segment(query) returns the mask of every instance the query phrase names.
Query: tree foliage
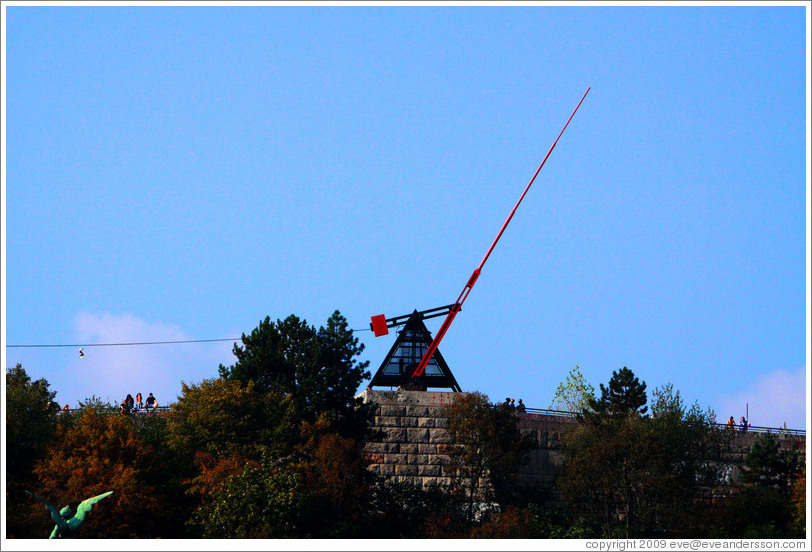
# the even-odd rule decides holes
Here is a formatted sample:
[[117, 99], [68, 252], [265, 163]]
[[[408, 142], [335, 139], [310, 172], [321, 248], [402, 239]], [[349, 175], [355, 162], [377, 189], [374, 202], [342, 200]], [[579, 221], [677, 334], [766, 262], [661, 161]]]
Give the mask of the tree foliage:
[[487, 396], [478, 392], [460, 395], [447, 410], [448, 419], [447, 430], [452, 440], [448, 453], [448, 468], [452, 476], [452, 485], [466, 497], [469, 521], [474, 518], [474, 503], [487, 502], [494, 500], [500, 492], [504, 492], [514, 478], [523, 459], [531, 445], [522, 435], [518, 427], [518, 419], [514, 412], [503, 404], [495, 405], [490, 403]]
[[258, 459], [263, 448], [271, 447], [281, 456], [290, 452], [298, 430], [293, 402], [289, 397], [276, 391], [260, 392], [252, 380], [247, 381], [218, 379], [204, 379], [200, 384], [182, 384], [182, 392], [168, 417], [167, 442], [169, 447], [190, 458], [196, 453], [207, 453], [216, 458], [227, 458], [236, 454], [248, 458]]
[[9, 481], [18, 481], [29, 479], [34, 462], [42, 456], [56, 429], [59, 410], [59, 406], [54, 400], [56, 392], [51, 390], [48, 382], [43, 378], [32, 381], [21, 364], [17, 364], [14, 368], [8, 369], [6, 375], [6, 415], [5, 434], [7, 451], [6, 468]]
[[259, 393], [273, 391], [292, 397], [302, 418], [313, 422], [321, 413], [326, 413], [336, 420], [342, 431], [352, 432], [365, 423], [368, 414], [354, 397], [360, 383], [371, 375], [366, 370], [369, 361], [359, 363], [356, 359], [364, 349], [348, 328], [346, 319], [336, 310], [323, 327], [317, 329], [293, 315], [273, 323], [268, 316], [248, 335], [242, 334], [242, 346], [235, 344], [233, 352], [238, 361], [230, 367], [220, 366], [220, 376], [228, 380], [253, 381]]
[[599, 417], [614, 416], [626, 416], [630, 414], [644, 415], [647, 410], [646, 382], [640, 382], [630, 369], [625, 367], [618, 371], [614, 371], [607, 387], [600, 383], [601, 395], [600, 399], [587, 401], [590, 409], [598, 413]]
[[289, 538], [297, 535], [304, 505], [309, 497], [301, 492], [297, 475], [288, 469], [276, 467], [267, 461], [262, 463], [249, 463], [236, 473], [228, 476], [218, 485], [212, 489], [210, 501], [194, 512], [190, 524], [203, 538]]
[[578, 365], [576, 365], [568, 374], [565, 381], [560, 383], [557, 388], [549, 409], [555, 409], [572, 412], [578, 412], [587, 408], [591, 401], [595, 401], [595, 390], [593, 386], [587, 382]]
[[[35, 470], [39, 480], [37, 493], [56, 505], [73, 504], [92, 496], [113, 490], [115, 494], [93, 509], [93, 523], [81, 525], [82, 537], [128, 538], [165, 536], [174, 534], [168, 529], [177, 513], [169, 496], [170, 487], [167, 483], [166, 473], [171, 471], [154, 448], [143, 440], [132, 420], [126, 416], [106, 414], [88, 407], [73, 424], [60, 426], [55, 440], [44, 459], [37, 464]], [[46, 525], [50, 522], [43, 509], [43, 518]]]
[[744, 483], [765, 488], [772, 487], [784, 493], [788, 492], [801, 468], [799, 456], [791, 451], [781, 449], [778, 440], [774, 435], [767, 433], [759, 436], [753, 444], [745, 460], [744, 467], [741, 478]]
[[716, 525], [719, 537], [770, 538], [803, 537], [805, 533], [805, 471], [799, 451], [782, 449], [776, 437], [770, 434], [763, 434], [758, 437], [747, 454], [740, 479], [741, 484], [717, 510]]
[[702, 411], [697, 404], [688, 409], [670, 384], [655, 391], [651, 417], [641, 415], [647, 400], [644, 387], [628, 369], [614, 373], [608, 388], [601, 384], [602, 398], [594, 403], [595, 411], [583, 417], [579, 425], [562, 437], [567, 454], [558, 482], [563, 496], [572, 502], [575, 510], [600, 522], [603, 537], [679, 535], [681, 527], [686, 527], [693, 512], [692, 501], [701, 496], [702, 491], [716, 485], [721, 475], [719, 466], [713, 460], [718, 457], [721, 441], [714, 425], [715, 420], [712, 411]]
[[56, 392], [50, 390], [50, 385], [43, 377], [34, 381], [18, 363], [14, 368], [6, 369], [6, 413], [4, 434], [6, 445], [5, 464], [7, 488], [5, 507], [7, 513], [7, 531], [10, 536], [25, 535], [35, 531], [39, 526], [41, 504], [33, 504], [25, 492], [35, 483], [34, 464], [42, 458], [54, 436], [57, 428], [59, 407], [54, 400]]
[[716, 430], [713, 411], [687, 405], [669, 383], [646, 396], [646, 386], [627, 368], [614, 372], [598, 400], [576, 366], [556, 396], [581, 412], [571, 430], [561, 433], [565, 460], [554, 486], [521, 488], [514, 478], [529, 448], [513, 410], [479, 393], [460, 394], [447, 410], [448, 458], [443, 473], [451, 478], [451, 488], [424, 488], [374, 477], [369, 471], [364, 442], [370, 405], [359, 407], [353, 397], [366, 365], [355, 360], [362, 349], [338, 312], [319, 331], [293, 316], [273, 324], [268, 318], [244, 341], [234, 366], [220, 369], [221, 377], [186, 385], [171, 413], [121, 415], [116, 407], [93, 397], [80, 403], [81, 412], [60, 415], [47, 381], [32, 381], [20, 366], [7, 371], [7, 535], [12, 538], [46, 538], [54, 524], [41, 504], [22, 491], [30, 490], [61, 507], [112, 489], [115, 494], [97, 506], [77, 536], [93, 538], [207, 537], [228, 538], [589, 538], [600, 537], [803, 537], [805, 529], [805, 471], [798, 451], [786, 451], [773, 435], [762, 436], [751, 445], [738, 487], [721, 486], [725, 440], [732, 432]]

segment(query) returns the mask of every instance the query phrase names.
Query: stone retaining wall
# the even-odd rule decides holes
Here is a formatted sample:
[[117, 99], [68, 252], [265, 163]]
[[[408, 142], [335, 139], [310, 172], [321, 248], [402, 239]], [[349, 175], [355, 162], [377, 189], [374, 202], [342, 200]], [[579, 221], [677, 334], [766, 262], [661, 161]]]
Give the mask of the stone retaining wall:
[[379, 435], [369, 440], [364, 448], [372, 463], [369, 468], [373, 473], [387, 477], [391, 481], [427, 486], [434, 484], [449, 486], [450, 479], [442, 464], [447, 457], [444, 453], [450, 439], [445, 429], [446, 425], [445, 407], [452, 403], [456, 394], [451, 392], [387, 391], [367, 390], [362, 395], [365, 402], [375, 402], [378, 406], [373, 422], [373, 429], [378, 431]]
[[[373, 473], [387, 477], [390, 481], [405, 482], [425, 487], [434, 484], [445, 486], [450, 485], [450, 478], [442, 462], [447, 459], [445, 452], [450, 439], [445, 429], [447, 422], [445, 410], [460, 394], [452, 392], [383, 391], [367, 389], [362, 395], [364, 401], [378, 404], [373, 422], [373, 430], [377, 430], [378, 435], [368, 440], [364, 450], [372, 463], [369, 468]], [[574, 422], [573, 418], [551, 415], [523, 413], [519, 415], [519, 428], [534, 444], [526, 464], [519, 470], [520, 479], [526, 483], [551, 483], [563, 463], [564, 453], [561, 447], [561, 434]], [[730, 483], [736, 481], [739, 469], [758, 434], [752, 433], [740, 434], [736, 432], [723, 452], [722, 461], [731, 465]], [[778, 435], [780, 447], [789, 450], [805, 450], [805, 436]]]

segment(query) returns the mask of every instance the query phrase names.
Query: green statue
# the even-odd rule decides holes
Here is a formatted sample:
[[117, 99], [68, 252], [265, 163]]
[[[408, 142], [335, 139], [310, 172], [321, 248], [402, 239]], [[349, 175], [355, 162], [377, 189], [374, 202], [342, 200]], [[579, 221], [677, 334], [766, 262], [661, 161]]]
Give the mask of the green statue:
[[25, 491], [34, 497], [45, 505], [56, 524], [49, 538], [51, 539], [60, 538], [71, 538], [80, 525], [84, 522], [93, 505], [112, 494], [113, 490], [97, 496], [86, 499], [78, 505], [75, 516], [69, 504], [59, 511], [50, 503], [44, 499], [32, 493]]

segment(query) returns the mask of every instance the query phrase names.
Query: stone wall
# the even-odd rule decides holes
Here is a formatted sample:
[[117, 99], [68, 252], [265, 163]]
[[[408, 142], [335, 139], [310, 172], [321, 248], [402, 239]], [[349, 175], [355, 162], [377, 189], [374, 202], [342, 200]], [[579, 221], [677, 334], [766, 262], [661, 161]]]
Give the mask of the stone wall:
[[436, 484], [446, 486], [450, 484], [450, 480], [442, 464], [445, 448], [450, 441], [445, 429], [446, 425], [445, 407], [452, 403], [456, 394], [451, 392], [389, 391], [367, 390], [362, 394], [365, 402], [374, 402], [378, 405], [373, 422], [373, 429], [379, 433], [367, 442], [365, 450], [372, 463], [369, 468], [373, 473], [387, 477], [391, 481], [408, 483], [425, 486]]
[[[450, 485], [449, 475], [443, 466], [444, 454], [450, 439], [445, 429], [447, 422], [445, 410], [460, 394], [451, 392], [391, 391], [367, 390], [361, 395], [365, 401], [378, 404], [372, 426], [379, 434], [367, 441], [365, 451], [372, 462], [370, 470], [391, 480], [426, 486], [433, 484]], [[519, 429], [532, 440], [534, 445], [527, 462], [520, 470], [520, 479], [527, 483], [550, 483], [565, 460], [561, 446], [561, 434], [575, 422], [573, 418], [554, 415], [524, 413], [519, 415]], [[737, 432], [732, 434], [721, 461], [732, 466], [728, 481], [732, 483], [738, 479], [739, 469], [758, 434], [751, 432], [743, 434]], [[805, 451], [805, 436], [778, 435], [780, 446], [785, 449]]]

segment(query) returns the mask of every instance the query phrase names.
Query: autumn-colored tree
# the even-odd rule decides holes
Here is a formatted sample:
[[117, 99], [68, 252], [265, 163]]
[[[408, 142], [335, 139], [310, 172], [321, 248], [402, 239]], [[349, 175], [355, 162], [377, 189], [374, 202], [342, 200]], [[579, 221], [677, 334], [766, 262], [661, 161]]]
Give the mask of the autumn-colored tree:
[[240, 474], [247, 465], [256, 465], [257, 462], [243, 458], [234, 453], [231, 457], [217, 457], [208, 452], [196, 452], [193, 461], [196, 472], [195, 476], [185, 481], [187, 494], [199, 496], [204, 502], [228, 477]]
[[501, 539], [538, 538], [534, 525], [533, 517], [530, 511], [526, 508], [520, 508], [510, 504], [504, 511], [496, 513], [490, 516], [481, 524], [473, 527], [470, 532], [469, 537], [474, 538]]
[[[79, 528], [82, 538], [145, 538], [177, 535], [169, 529], [176, 525], [177, 511], [169, 495], [170, 489], [161, 483], [167, 480], [167, 470], [156, 450], [142, 439], [129, 416], [111, 415], [92, 408], [85, 408], [82, 414], [73, 424], [60, 426], [55, 440], [44, 459], [36, 465], [35, 472], [39, 480], [36, 493], [59, 507], [68, 504], [74, 505], [87, 498], [108, 491], [114, 491], [113, 495], [93, 508], [90, 520]], [[45, 536], [54, 523], [42, 507], [43, 524], [41, 536]]]
[[271, 538], [336, 538], [362, 536], [366, 518], [369, 487], [372, 477], [366, 469], [362, 443], [334, 433], [324, 418], [313, 423], [303, 422], [301, 441], [291, 456], [280, 458], [269, 448], [263, 449], [259, 461], [240, 461], [236, 457], [216, 460], [207, 453], [197, 455], [200, 475], [191, 482], [194, 490], [204, 496], [200, 508], [194, 512], [190, 525], [204, 537]]
[[792, 516], [792, 530], [795, 536], [799, 538], [806, 538], [806, 467], [804, 463], [801, 463], [799, 471], [797, 474], [791, 490]]
[[343, 437], [335, 431], [325, 415], [312, 423], [304, 422], [302, 428], [302, 443], [298, 449], [300, 460], [294, 467], [300, 475], [301, 487], [310, 498], [302, 530], [310, 537], [353, 537], [362, 536], [363, 522], [366, 515], [373, 476], [367, 469], [369, 463], [364, 454], [364, 443], [351, 437]]
[[523, 437], [518, 427], [518, 418], [512, 410], [502, 405], [490, 404], [487, 395], [477, 392], [458, 395], [447, 411], [447, 430], [453, 442], [448, 451], [448, 469], [452, 476], [452, 487], [466, 497], [468, 521], [474, 520], [474, 503], [485, 503], [499, 499], [498, 495], [511, 483], [531, 444]]
[[196, 453], [207, 453], [216, 458], [230, 458], [234, 455], [258, 460], [261, 451], [270, 448], [280, 455], [289, 454], [297, 436], [298, 428], [292, 401], [288, 397], [276, 392], [261, 392], [252, 381], [205, 379], [199, 384], [182, 384], [182, 393], [168, 416], [167, 445], [191, 460]]

